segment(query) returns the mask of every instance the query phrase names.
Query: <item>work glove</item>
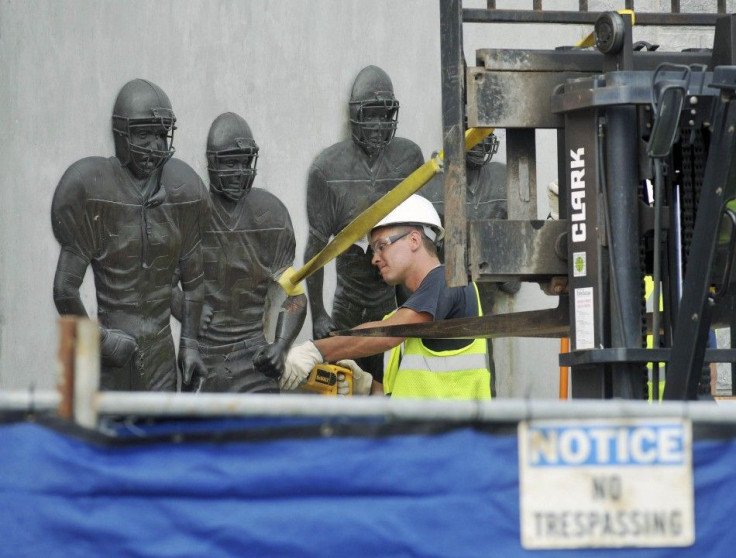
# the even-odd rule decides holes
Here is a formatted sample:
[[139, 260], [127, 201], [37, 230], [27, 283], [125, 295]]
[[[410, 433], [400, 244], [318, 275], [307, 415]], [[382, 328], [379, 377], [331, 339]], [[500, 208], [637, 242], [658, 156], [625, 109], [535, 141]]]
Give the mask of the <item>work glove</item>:
[[206, 374], [206, 368], [201, 358], [197, 341], [192, 339], [181, 337], [178, 358], [178, 364], [182, 374], [182, 383], [185, 391], [197, 391], [201, 387], [201, 383]]
[[111, 367], [121, 367], [127, 364], [136, 354], [138, 350], [138, 346], [136, 340], [128, 334], [120, 330], [112, 329], [100, 328], [100, 346], [101, 360], [103, 365]]
[[279, 386], [281, 390], [293, 390], [299, 387], [308, 377], [313, 367], [317, 364], [324, 362], [323, 356], [312, 341], [308, 341], [294, 347], [288, 352], [284, 365], [284, 371], [279, 381]]
[[[372, 375], [364, 370], [353, 360], [341, 360], [335, 364], [352, 370], [353, 374], [353, 395], [370, 395], [373, 381]], [[343, 373], [338, 373], [337, 378], [337, 395], [344, 396], [349, 394], [349, 384]]]
[[325, 313], [313, 318], [313, 333], [314, 339], [319, 339], [326, 338], [330, 332], [335, 330], [336, 328], [334, 323], [330, 316]]
[[547, 192], [550, 211], [549, 218], [553, 220], [559, 220], [559, 191], [558, 180], [556, 179], [549, 184], [548, 183]]
[[285, 351], [286, 344], [285, 340], [277, 339], [274, 343], [261, 347], [254, 356], [253, 361], [255, 370], [270, 378], [277, 379], [284, 373]]

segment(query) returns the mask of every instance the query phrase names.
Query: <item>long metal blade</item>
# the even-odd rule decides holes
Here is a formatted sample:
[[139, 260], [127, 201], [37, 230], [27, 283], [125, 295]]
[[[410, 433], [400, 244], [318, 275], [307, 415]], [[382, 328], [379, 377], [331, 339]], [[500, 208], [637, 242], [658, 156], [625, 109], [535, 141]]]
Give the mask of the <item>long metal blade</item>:
[[570, 331], [569, 322], [568, 299], [563, 295], [557, 308], [486, 316], [445, 320], [421, 323], [346, 330], [331, 332], [330, 336], [404, 337], [411, 337], [445, 339], [523, 337], [546, 337], [557, 338], [569, 336]]

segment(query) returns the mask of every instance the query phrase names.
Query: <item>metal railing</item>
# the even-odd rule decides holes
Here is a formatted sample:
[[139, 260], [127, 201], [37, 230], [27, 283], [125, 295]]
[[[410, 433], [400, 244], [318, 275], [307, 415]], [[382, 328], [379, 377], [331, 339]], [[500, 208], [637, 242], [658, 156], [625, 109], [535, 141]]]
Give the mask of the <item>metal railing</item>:
[[[506, 399], [491, 401], [467, 400], [396, 400], [380, 397], [335, 398], [313, 395], [285, 394], [279, 395], [192, 393], [120, 392], [97, 392], [88, 401], [89, 407], [82, 416], [95, 418], [92, 424], [80, 423], [88, 427], [96, 426], [98, 419], [107, 416], [126, 416], [150, 418], [258, 417], [371, 418], [390, 420], [432, 420], [452, 422], [480, 422], [514, 423], [534, 419], [568, 419], [678, 417], [688, 418], [695, 422], [718, 424], [736, 424], [736, 403], [690, 402], [666, 402], [651, 404], [642, 401], [612, 400], [603, 404], [595, 400], [576, 400], [562, 401], [552, 400]], [[58, 409], [62, 397], [55, 391], [0, 391], [0, 412], [53, 413]]]

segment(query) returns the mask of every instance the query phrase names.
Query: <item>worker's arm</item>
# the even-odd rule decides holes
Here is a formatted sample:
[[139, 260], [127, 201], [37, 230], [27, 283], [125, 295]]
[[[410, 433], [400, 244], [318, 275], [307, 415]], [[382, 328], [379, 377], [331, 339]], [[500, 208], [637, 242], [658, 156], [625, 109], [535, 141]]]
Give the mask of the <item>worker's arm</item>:
[[[326, 362], [333, 362], [344, 359], [353, 359], [382, 353], [400, 344], [405, 339], [401, 337], [357, 337], [337, 336], [313, 341]], [[432, 316], [424, 312], [417, 312], [408, 308], [400, 308], [391, 316], [384, 320], [365, 323], [355, 327], [354, 329], [360, 329], [372, 327], [387, 326], [419, 323], [432, 321]]]
[[[324, 362], [333, 362], [381, 353], [398, 345], [403, 341], [403, 337], [392, 337], [378, 338], [337, 336], [314, 341], [308, 341], [292, 348], [287, 356], [284, 373], [280, 380], [280, 388], [288, 390], [294, 389], [304, 382], [315, 365]], [[429, 313], [419, 312], [406, 308], [400, 308], [388, 319], [378, 322], [370, 322], [363, 324], [354, 329], [372, 327], [382, 325], [396, 325], [425, 322], [433, 320]]]
[[[354, 387], [354, 394], [359, 395], [383, 395], [384, 391], [381, 383], [372, 379], [371, 371], [363, 371], [352, 359], [388, 351], [405, 340], [401, 337], [385, 337], [381, 338], [365, 337], [332, 337], [315, 342], [322, 355], [329, 354], [325, 359], [330, 362], [340, 359], [337, 363], [353, 369]], [[432, 321], [432, 316], [425, 312], [419, 312], [406, 308], [400, 308], [390, 317], [379, 322], [372, 322], [359, 325], [355, 329], [389, 325], [399, 325]], [[344, 357], [340, 357], [341, 351], [348, 351], [352, 356], [347, 361]], [[338, 381], [339, 389], [342, 383]]]

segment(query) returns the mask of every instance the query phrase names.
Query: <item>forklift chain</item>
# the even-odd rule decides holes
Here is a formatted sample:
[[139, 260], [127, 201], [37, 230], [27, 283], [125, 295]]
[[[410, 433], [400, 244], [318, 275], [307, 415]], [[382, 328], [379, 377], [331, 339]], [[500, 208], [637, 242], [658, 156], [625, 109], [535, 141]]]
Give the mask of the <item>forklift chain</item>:
[[[707, 154], [704, 135], [700, 129], [694, 129], [692, 145], [687, 142], [683, 142], [682, 177], [682, 208], [681, 217], [683, 241], [682, 245], [683, 275], [686, 273], [696, 215], [703, 183]], [[698, 385], [698, 394], [710, 394], [710, 367], [708, 363], [704, 363], [701, 372]]]
[[693, 167], [692, 163], [693, 149], [691, 145], [687, 142], [681, 142], [681, 212], [681, 247], [682, 271], [683, 277], [686, 273], [687, 265], [694, 227], [695, 205], [695, 195], [693, 189]]
[[[640, 313], [641, 319], [642, 343], [643, 347], [647, 348], [647, 318], [645, 278], [646, 272], [646, 238], [640, 235], [639, 240], [640, 285], [640, 299], [641, 309]], [[641, 398], [645, 400], [648, 398], [648, 391], [647, 387], [648, 377], [648, 372], [647, 365], [643, 363], [641, 371]], [[640, 189], [639, 197], [644, 199], [644, 190]], [[642, 200], [646, 203], [647, 200]]]

